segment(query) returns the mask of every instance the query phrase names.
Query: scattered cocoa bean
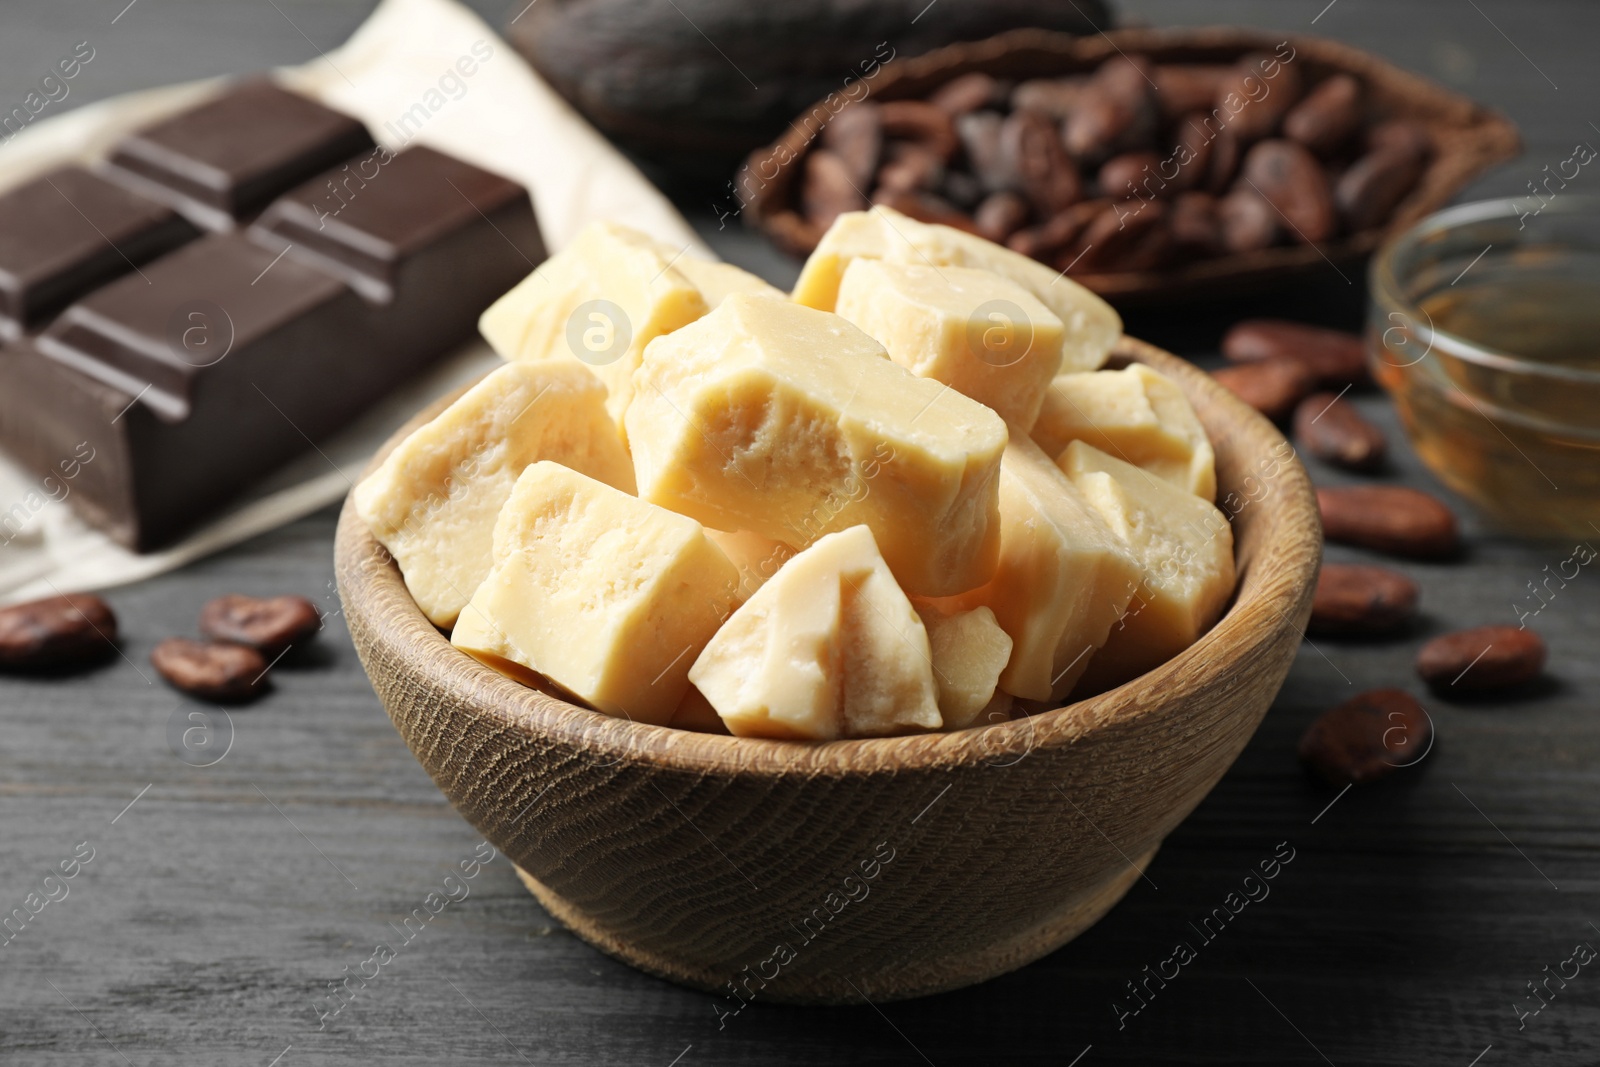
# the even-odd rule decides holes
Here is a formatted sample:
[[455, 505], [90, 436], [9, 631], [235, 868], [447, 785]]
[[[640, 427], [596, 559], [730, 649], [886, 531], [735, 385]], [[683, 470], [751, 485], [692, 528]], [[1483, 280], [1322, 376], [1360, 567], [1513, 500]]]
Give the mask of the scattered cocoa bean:
[[1212, 372], [1213, 378], [1245, 403], [1274, 421], [1279, 421], [1288, 415], [1312, 387], [1314, 379], [1310, 371], [1301, 364], [1290, 360], [1264, 360], [1256, 362], [1225, 367]]
[[1219, 86], [1213, 105], [1227, 120], [1228, 126], [1246, 145], [1271, 135], [1279, 126], [1284, 117], [1300, 99], [1302, 82], [1298, 68], [1267, 53], [1252, 53], [1239, 59]]
[[1240, 176], [1272, 205], [1286, 221], [1293, 234], [1301, 241], [1314, 244], [1328, 239], [1336, 233], [1338, 217], [1325, 173], [1315, 159], [1306, 149], [1291, 141], [1272, 139], [1255, 144], [1245, 157]]
[[261, 598], [232, 594], [209, 601], [202, 610], [199, 623], [200, 633], [209, 638], [253, 647], [271, 660], [291, 647], [308, 640], [321, 628], [321, 617], [315, 605], [304, 596], [286, 595]]
[[1334, 465], [1357, 471], [1371, 471], [1383, 466], [1386, 452], [1386, 438], [1382, 431], [1361, 415], [1354, 405], [1333, 393], [1319, 392], [1306, 397], [1295, 410], [1294, 435], [1310, 453]]
[[1403, 574], [1383, 567], [1361, 564], [1341, 564], [1324, 562], [1320, 573], [1307, 632], [1314, 635], [1347, 636], [1379, 636], [1392, 633], [1414, 618], [1420, 595], [1420, 586]]
[[1336, 74], [1322, 81], [1286, 114], [1283, 123], [1283, 136], [1299, 143], [1317, 155], [1325, 158], [1333, 154], [1352, 137], [1360, 126], [1362, 115], [1361, 84], [1349, 74]]
[[1148, 146], [1154, 135], [1159, 115], [1153, 84], [1150, 78], [1151, 64], [1141, 57], [1116, 57], [1103, 63], [1091, 77], [1064, 121], [1063, 135], [1065, 147], [1074, 159], [1088, 163], [1096, 163], [1119, 151]]
[[929, 103], [911, 100], [898, 100], [879, 104], [882, 131], [885, 137], [899, 138], [917, 143], [932, 152], [942, 161], [949, 161], [955, 154], [960, 142], [950, 113]]
[[1527, 629], [1506, 625], [1490, 625], [1448, 633], [1428, 641], [1417, 653], [1416, 668], [1418, 675], [1433, 688], [1442, 692], [1477, 692], [1519, 685], [1538, 677], [1547, 659], [1547, 646], [1539, 635]]
[[1231, 66], [1220, 64], [1163, 64], [1155, 67], [1152, 73], [1156, 88], [1156, 99], [1163, 117], [1170, 120], [1194, 111], [1210, 112], [1216, 101], [1219, 89], [1232, 73]]
[[1218, 217], [1216, 199], [1204, 192], [1193, 191], [1181, 193], [1175, 198], [1168, 213], [1167, 223], [1179, 252], [1199, 258], [1213, 255], [1221, 248], [1221, 229]]
[[1399, 556], [1427, 559], [1445, 558], [1455, 554], [1460, 544], [1456, 520], [1450, 509], [1435, 497], [1419, 490], [1400, 486], [1349, 486], [1316, 490], [1326, 540], [1354, 545]]
[[150, 658], [152, 665], [175, 689], [195, 697], [219, 703], [235, 703], [254, 698], [264, 689], [268, 663], [260, 652], [246, 646], [216, 641], [197, 641], [184, 638], [168, 638], [153, 648]]
[[1004, 243], [1026, 223], [1030, 213], [1027, 202], [1016, 192], [1002, 191], [988, 195], [978, 206], [974, 214], [974, 221], [980, 233], [988, 239], [997, 243]]
[[1371, 383], [1364, 344], [1361, 337], [1354, 334], [1281, 320], [1257, 319], [1240, 321], [1226, 333], [1221, 344], [1223, 354], [1232, 362], [1248, 362], [1261, 359], [1286, 358], [1305, 363], [1315, 374], [1318, 388], [1339, 390], [1347, 386], [1363, 386]]
[[826, 229], [841, 213], [864, 210], [867, 205], [865, 198], [852, 182], [846, 165], [840, 158], [825, 150], [818, 149], [806, 156], [802, 198], [802, 206], [806, 216], [814, 225]]
[[1101, 166], [1096, 180], [1103, 196], [1119, 200], [1169, 198], [1178, 191], [1159, 176], [1158, 169], [1163, 161], [1161, 156], [1151, 151], [1135, 151], [1114, 156]]
[[1017, 175], [1019, 188], [1040, 215], [1047, 216], [1060, 211], [1083, 198], [1082, 183], [1073, 160], [1066, 154], [1054, 122], [1036, 112], [1019, 111], [1006, 118], [1000, 130], [1000, 152], [1006, 168]]
[[881, 158], [882, 148], [882, 127], [878, 104], [862, 102], [844, 108], [823, 129], [820, 142], [822, 147], [835, 155], [844, 163], [852, 183], [859, 189], [864, 190], [870, 187]]
[[1300, 740], [1299, 757], [1307, 769], [1329, 784], [1337, 786], [1372, 781], [1420, 761], [1432, 747], [1433, 729], [1429, 715], [1413, 697], [1399, 689], [1387, 688], [1364, 692], [1327, 711], [1312, 723]]
[[1421, 177], [1424, 167], [1422, 159], [1402, 149], [1387, 149], [1370, 153], [1357, 160], [1336, 182], [1333, 193], [1338, 212], [1346, 228], [1353, 233], [1377, 227], [1388, 219]]
[[1037, 111], [1059, 121], [1066, 119], [1071, 113], [1080, 98], [1089, 79], [1086, 75], [1065, 78], [1028, 80], [1018, 84], [1012, 92], [1010, 102], [1012, 109]]
[[115, 653], [118, 634], [117, 619], [105, 600], [90, 594], [67, 594], [14, 605], [0, 610], [0, 670], [57, 670], [91, 665]]
[[1221, 242], [1224, 249], [1235, 253], [1253, 251], [1268, 247], [1276, 241], [1280, 230], [1279, 216], [1270, 204], [1255, 191], [1246, 187], [1229, 193], [1218, 201], [1217, 212]]
[[983, 108], [995, 107], [1003, 103], [1007, 95], [1004, 85], [990, 75], [980, 72], [972, 72], [960, 76], [946, 83], [929, 96], [929, 102], [952, 115], [961, 115]]

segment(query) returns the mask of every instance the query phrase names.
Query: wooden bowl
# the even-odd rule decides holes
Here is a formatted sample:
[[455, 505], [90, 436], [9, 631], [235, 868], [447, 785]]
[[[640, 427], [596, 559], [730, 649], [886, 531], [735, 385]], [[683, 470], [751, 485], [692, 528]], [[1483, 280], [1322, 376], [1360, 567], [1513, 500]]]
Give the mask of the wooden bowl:
[[[1295, 50], [1294, 62], [1312, 82], [1334, 73], [1351, 73], [1364, 83], [1370, 113], [1382, 119], [1407, 118], [1429, 130], [1435, 152], [1422, 177], [1382, 227], [1341, 236], [1318, 246], [1294, 244], [1223, 256], [1153, 270], [1097, 274], [1075, 274], [1071, 277], [1122, 307], [1152, 306], [1207, 297], [1247, 294], [1288, 283], [1319, 271], [1338, 271], [1355, 281], [1364, 261], [1387, 238], [1443, 206], [1481, 172], [1520, 153], [1520, 137], [1507, 117], [1359, 49], [1329, 39], [1227, 27], [1197, 28], [1134, 28], [1081, 37], [1044, 30], [1021, 29], [978, 42], [950, 45], [922, 56], [886, 63], [871, 84], [870, 101], [922, 99], [949, 80], [976, 71], [1015, 81], [1090, 72], [1118, 53], [1141, 54], [1163, 63], [1227, 63], [1251, 52], [1271, 52], [1286, 39]], [[732, 184], [745, 199], [744, 218], [787, 252], [804, 257], [814, 248], [822, 232], [798, 210], [804, 156], [815, 144], [826, 107], [820, 103], [805, 111], [776, 142], [753, 153]]]
[[813, 744], [690, 733], [612, 718], [516, 683], [458, 652], [415, 606], [396, 567], [347, 501], [339, 523], [335, 565], [351, 636], [377, 693], [407, 744], [457, 809], [517, 866], [542, 906], [590, 944], [647, 972], [723, 995], [727, 1012], [748, 999], [818, 1003], [905, 998], [965, 986], [1020, 967], [1065, 944], [1103, 916], [1136, 881], [1162, 841], [1211, 789], [1243, 748], [1283, 682], [1307, 621], [1322, 548], [1320, 524], [1308, 476], [1275, 428], [1189, 364], [1140, 341], [1125, 339], [1117, 358], [1145, 362], [1180, 382], [1216, 446], [1219, 501], [1232, 494], [1239, 586], [1232, 607], [1210, 632], [1176, 658], [1116, 690], [1030, 718], [951, 733]]

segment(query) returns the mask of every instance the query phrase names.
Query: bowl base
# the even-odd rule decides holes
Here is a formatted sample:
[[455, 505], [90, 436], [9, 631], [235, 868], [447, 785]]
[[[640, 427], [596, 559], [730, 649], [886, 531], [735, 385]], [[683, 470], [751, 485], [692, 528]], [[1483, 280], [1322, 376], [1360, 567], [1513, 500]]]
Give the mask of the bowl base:
[[[805, 983], [773, 983], [760, 990], [762, 1000], [800, 1004], [854, 1004], [919, 997], [974, 985], [1020, 968], [1056, 950], [1095, 924], [1129, 891], [1156, 855], [1159, 846], [1144, 853], [1088, 894], [1078, 895], [1032, 928], [977, 952], [922, 961], [915, 965], [896, 964], [894, 971], [875, 974], [807, 974]], [[517, 876], [545, 910], [579, 938], [609, 956], [652, 975], [705, 992], [726, 996], [730, 976], [726, 966], [701, 968], [646, 950], [607, 931], [603, 925], [517, 866]]]

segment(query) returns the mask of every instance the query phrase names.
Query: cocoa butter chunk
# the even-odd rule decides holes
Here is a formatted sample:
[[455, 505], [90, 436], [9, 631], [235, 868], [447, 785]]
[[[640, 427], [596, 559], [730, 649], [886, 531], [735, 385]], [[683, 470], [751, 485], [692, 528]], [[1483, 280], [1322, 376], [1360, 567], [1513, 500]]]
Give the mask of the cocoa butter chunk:
[[310, 639], [321, 627], [322, 619], [315, 605], [304, 596], [286, 595], [261, 598], [231, 593], [208, 602], [202, 610], [200, 624], [201, 633], [211, 639], [250, 646], [270, 658], [276, 657], [292, 646]]
[[1420, 596], [1420, 586], [1404, 574], [1382, 567], [1359, 564], [1324, 563], [1320, 572], [1307, 632], [1313, 635], [1348, 636], [1355, 637], [1388, 635], [1403, 627], [1414, 618]]
[[150, 659], [157, 672], [176, 689], [189, 695], [216, 703], [237, 703], [253, 699], [265, 689], [269, 663], [261, 653], [251, 647], [220, 641], [199, 641], [183, 638], [169, 638], [158, 644], [152, 651]]
[[1386, 438], [1382, 431], [1362, 416], [1352, 403], [1332, 393], [1314, 393], [1302, 400], [1294, 413], [1294, 435], [1310, 453], [1334, 465], [1357, 471], [1371, 471], [1383, 467], [1386, 451]]
[[1220, 348], [1228, 361], [1244, 363], [1277, 358], [1293, 360], [1304, 364], [1313, 371], [1318, 388], [1338, 391], [1346, 386], [1359, 386], [1371, 383], [1364, 342], [1361, 337], [1352, 333], [1276, 319], [1252, 319], [1238, 322], [1225, 334]]
[[1491, 625], [1452, 632], [1430, 640], [1418, 651], [1416, 669], [1420, 677], [1440, 693], [1480, 692], [1520, 685], [1539, 677], [1547, 657], [1547, 645], [1538, 634], [1524, 628], [1505, 625]]
[[89, 594], [67, 594], [14, 605], [0, 610], [0, 670], [22, 671], [39, 670], [57, 670], [89, 665], [102, 661], [117, 650], [118, 622], [109, 605], [99, 597]]
[[1299, 745], [1299, 757], [1308, 770], [1331, 785], [1359, 784], [1377, 779], [1420, 761], [1432, 747], [1433, 723], [1422, 705], [1403, 690], [1387, 688], [1362, 693], [1324, 713], [1307, 729]]
[[1326, 538], [1330, 541], [1354, 545], [1393, 555], [1424, 559], [1446, 558], [1455, 554], [1460, 546], [1456, 517], [1445, 504], [1430, 494], [1403, 486], [1349, 486], [1317, 489], [1317, 498]]

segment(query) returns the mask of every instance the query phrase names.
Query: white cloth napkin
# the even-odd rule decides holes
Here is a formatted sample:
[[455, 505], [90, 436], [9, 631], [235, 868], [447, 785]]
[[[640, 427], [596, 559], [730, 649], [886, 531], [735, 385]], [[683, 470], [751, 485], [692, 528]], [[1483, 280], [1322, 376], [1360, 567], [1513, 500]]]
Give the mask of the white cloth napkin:
[[[589, 221], [612, 218], [703, 258], [714, 258], [664, 196], [573, 110], [483, 21], [453, 0], [385, 0], [344, 46], [304, 65], [275, 72], [282, 84], [362, 119], [377, 140], [393, 149], [412, 142], [428, 145], [518, 181], [530, 189], [542, 233], [551, 252], [561, 249]], [[497, 361], [486, 345], [475, 341], [384, 401], [349, 428], [271, 477], [230, 510], [164, 552], [132, 554], [78, 519], [66, 502], [51, 499], [36, 479], [0, 455], [0, 603], [129, 583], [162, 573], [286, 523], [342, 498], [381, 441], [431, 399], [473, 378]], [[125, 133], [190, 106], [221, 89], [214, 79], [104, 100], [32, 126], [0, 148], [0, 188], [9, 188], [60, 165], [95, 162]]]

